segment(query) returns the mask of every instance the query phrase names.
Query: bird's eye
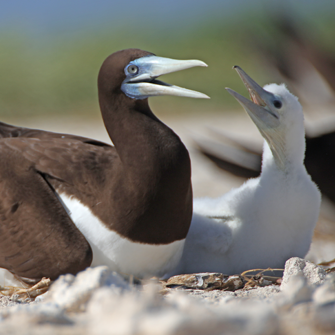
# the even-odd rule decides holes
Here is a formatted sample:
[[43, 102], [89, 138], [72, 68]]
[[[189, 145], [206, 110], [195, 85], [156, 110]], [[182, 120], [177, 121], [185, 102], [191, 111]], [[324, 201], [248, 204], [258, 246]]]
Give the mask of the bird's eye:
[[279, 109], [280, 108], [282, 107], [282, 103], [278, 100], [275, 100], [273, 103], [275, 107]]
[[138, 72], [138, 67], [135, 65], [132, 64], [128, 66], [127, 70], [129, 74], [137, 74]]

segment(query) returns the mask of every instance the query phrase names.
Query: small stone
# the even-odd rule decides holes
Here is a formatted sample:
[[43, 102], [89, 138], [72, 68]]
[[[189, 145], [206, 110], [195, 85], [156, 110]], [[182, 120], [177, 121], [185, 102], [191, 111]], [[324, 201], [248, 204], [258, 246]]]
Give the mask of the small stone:
[[45, 299], [46, 302], [52, 302], [58, 305], [62, 309], [73, 312], [83, 311], [93, 292], [100, 287], [113, 287], [116, 289], [128, 289], [129, 285], [123, 279], [119, 274], [111, 271], [105, 266], [99, 266], [101, 267], [89, 268], [79, 273], [75, 276], [69, 274], [62, 276], [52, 284], [47, 297]]
[[237, 275], [230, 276], [219, 273], [199, 273], [195, 274], [179, 275], [169, 278], [164, 287], [172, 288], [181, 287], [187, 289], [214, 290], [215, 289], [233, 291], [244, 287], [244, 281], [241, 276]]
[[223, 281], [221, 289], [228, 291], [235, 291], [244, 287], [245, 282], [241, 276], [239, 275], [233, 275], [223, 280]]
[[216, 289], [221, 288], [224, 279], [229, 277], [220, 273], [198, 273], [196, 274], [177, 275], [169, 278], [165, 285], [167, 287], [173, 288], [174, 287], [179, 287], [195, 289]]
[[281, 290], [285, 290], [291, 277], [295, 275], [301, 275], [305, 277], [308, 285], [321, 283], [325, 279], [326, 273], [323, 268], [303, 259], [297, 257], [293, 257], [286, 261], [284, 273], [283, 278], [281, 285]]

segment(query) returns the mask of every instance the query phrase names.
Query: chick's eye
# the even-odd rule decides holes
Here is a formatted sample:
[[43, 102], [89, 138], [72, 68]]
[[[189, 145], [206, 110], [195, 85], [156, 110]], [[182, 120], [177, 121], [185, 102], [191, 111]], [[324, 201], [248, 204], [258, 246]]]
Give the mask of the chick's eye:
[[273, 103], [275, 107], [279, 109], [280, 108], [282, 107], [282, 103], [278, 100], [275, 100]]
[[138, 70], [138, 67], [137, 66], [132, 64], [133, 65], [129, 65], [127, 69], [128, 73], [133, 74], [137, 74]]

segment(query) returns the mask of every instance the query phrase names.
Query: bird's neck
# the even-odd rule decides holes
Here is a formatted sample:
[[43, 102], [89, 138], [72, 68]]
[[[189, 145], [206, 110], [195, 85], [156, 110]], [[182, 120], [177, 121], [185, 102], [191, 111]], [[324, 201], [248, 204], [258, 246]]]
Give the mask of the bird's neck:
[[[128, 222], [132, 222], [126, 235], [145, 243], [158, 243], [150, 234], [154, 236], [157, 229], [163, 230], [164, 234], [158, 234], [163, 244], [179, 239], [185, 238], [189, 227], [192, 213], [191, 167], [188, 152], [178, 136], [169, 128], [154, 116], [149, 107], [147, 100], [136, 100], [126, 108], [117, 101], [105, 104], [100, 102], [105, 125], [118, 153], [118, 167], [116, 171], [120, 190], [117, 201], [126, 197], [129, 204]], [[171, 228], [171, 224], [178, 224], [180, 228], [174, 232]], [[119, 213], [121, 217], [125, 213]]]
[[150, 169], [159, 170], [159, 168], [169, 168], [169, 164], [175, 164], [183, 161], [188, 165], [189, 155], [184, 145], [176, 134], [153, 114], [148, 104], [147, 99], [144, 100], [135, 100], [125, 108], [124, 105], [116, 103], [110, 103], [105, 106], [101, 105], [102, 114], [106, 128], [119, 156], [123, 166], [129, 173], [133, 172], [138, 176], [141, 172], [148, 173], [153, 173]]
[[294, 140], [286, 137], [276, 138], [275, 141], [264, 141], [263, 153], [262, 168], [262, 175], [270, 171], [275, 171], [277, 176], [285, 176], [285, 178], [296, 175], [301, 173], [301, 171], [306, 171], [303, 162], [304, 158], [305, 146], [305, 139], [302, 135], [301, 138], [295, 138]]

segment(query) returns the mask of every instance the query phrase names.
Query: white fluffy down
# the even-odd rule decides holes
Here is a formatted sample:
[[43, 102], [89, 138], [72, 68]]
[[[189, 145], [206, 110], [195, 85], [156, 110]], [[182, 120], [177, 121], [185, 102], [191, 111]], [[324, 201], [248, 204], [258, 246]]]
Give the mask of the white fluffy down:
[[240, 187], [231, 191], [216, 199], [209, 198], [195, 199], [193, 220], [186, 240], [181, 261], [175, 270], [171, 274], [206, 272], [221, 272], [227, 274], [239, 273], [245, 270], [256, 268], [283, 268], [286, 260], [293, 256], [304, 257], [309, 249], [314, 229], [318, 218], [321, 198], [320, 193], [308, 174], [303, 164], [305, 148], [303, 118], [302, 109], [297, 99], [282, 85], [271, 84], [264, 88], [282, 98], [283, 106], [280, 112], [280, 126], [274, 132], [272, 128], [267, 134], [275, 141], [271, 145], [276, 145], [276, 138], [280, 137], [281, 145], [285, 159], [285, 168], [278, 167], [268, 143], [264, 142], [262, 170], [260, 177], [248, 180]]

